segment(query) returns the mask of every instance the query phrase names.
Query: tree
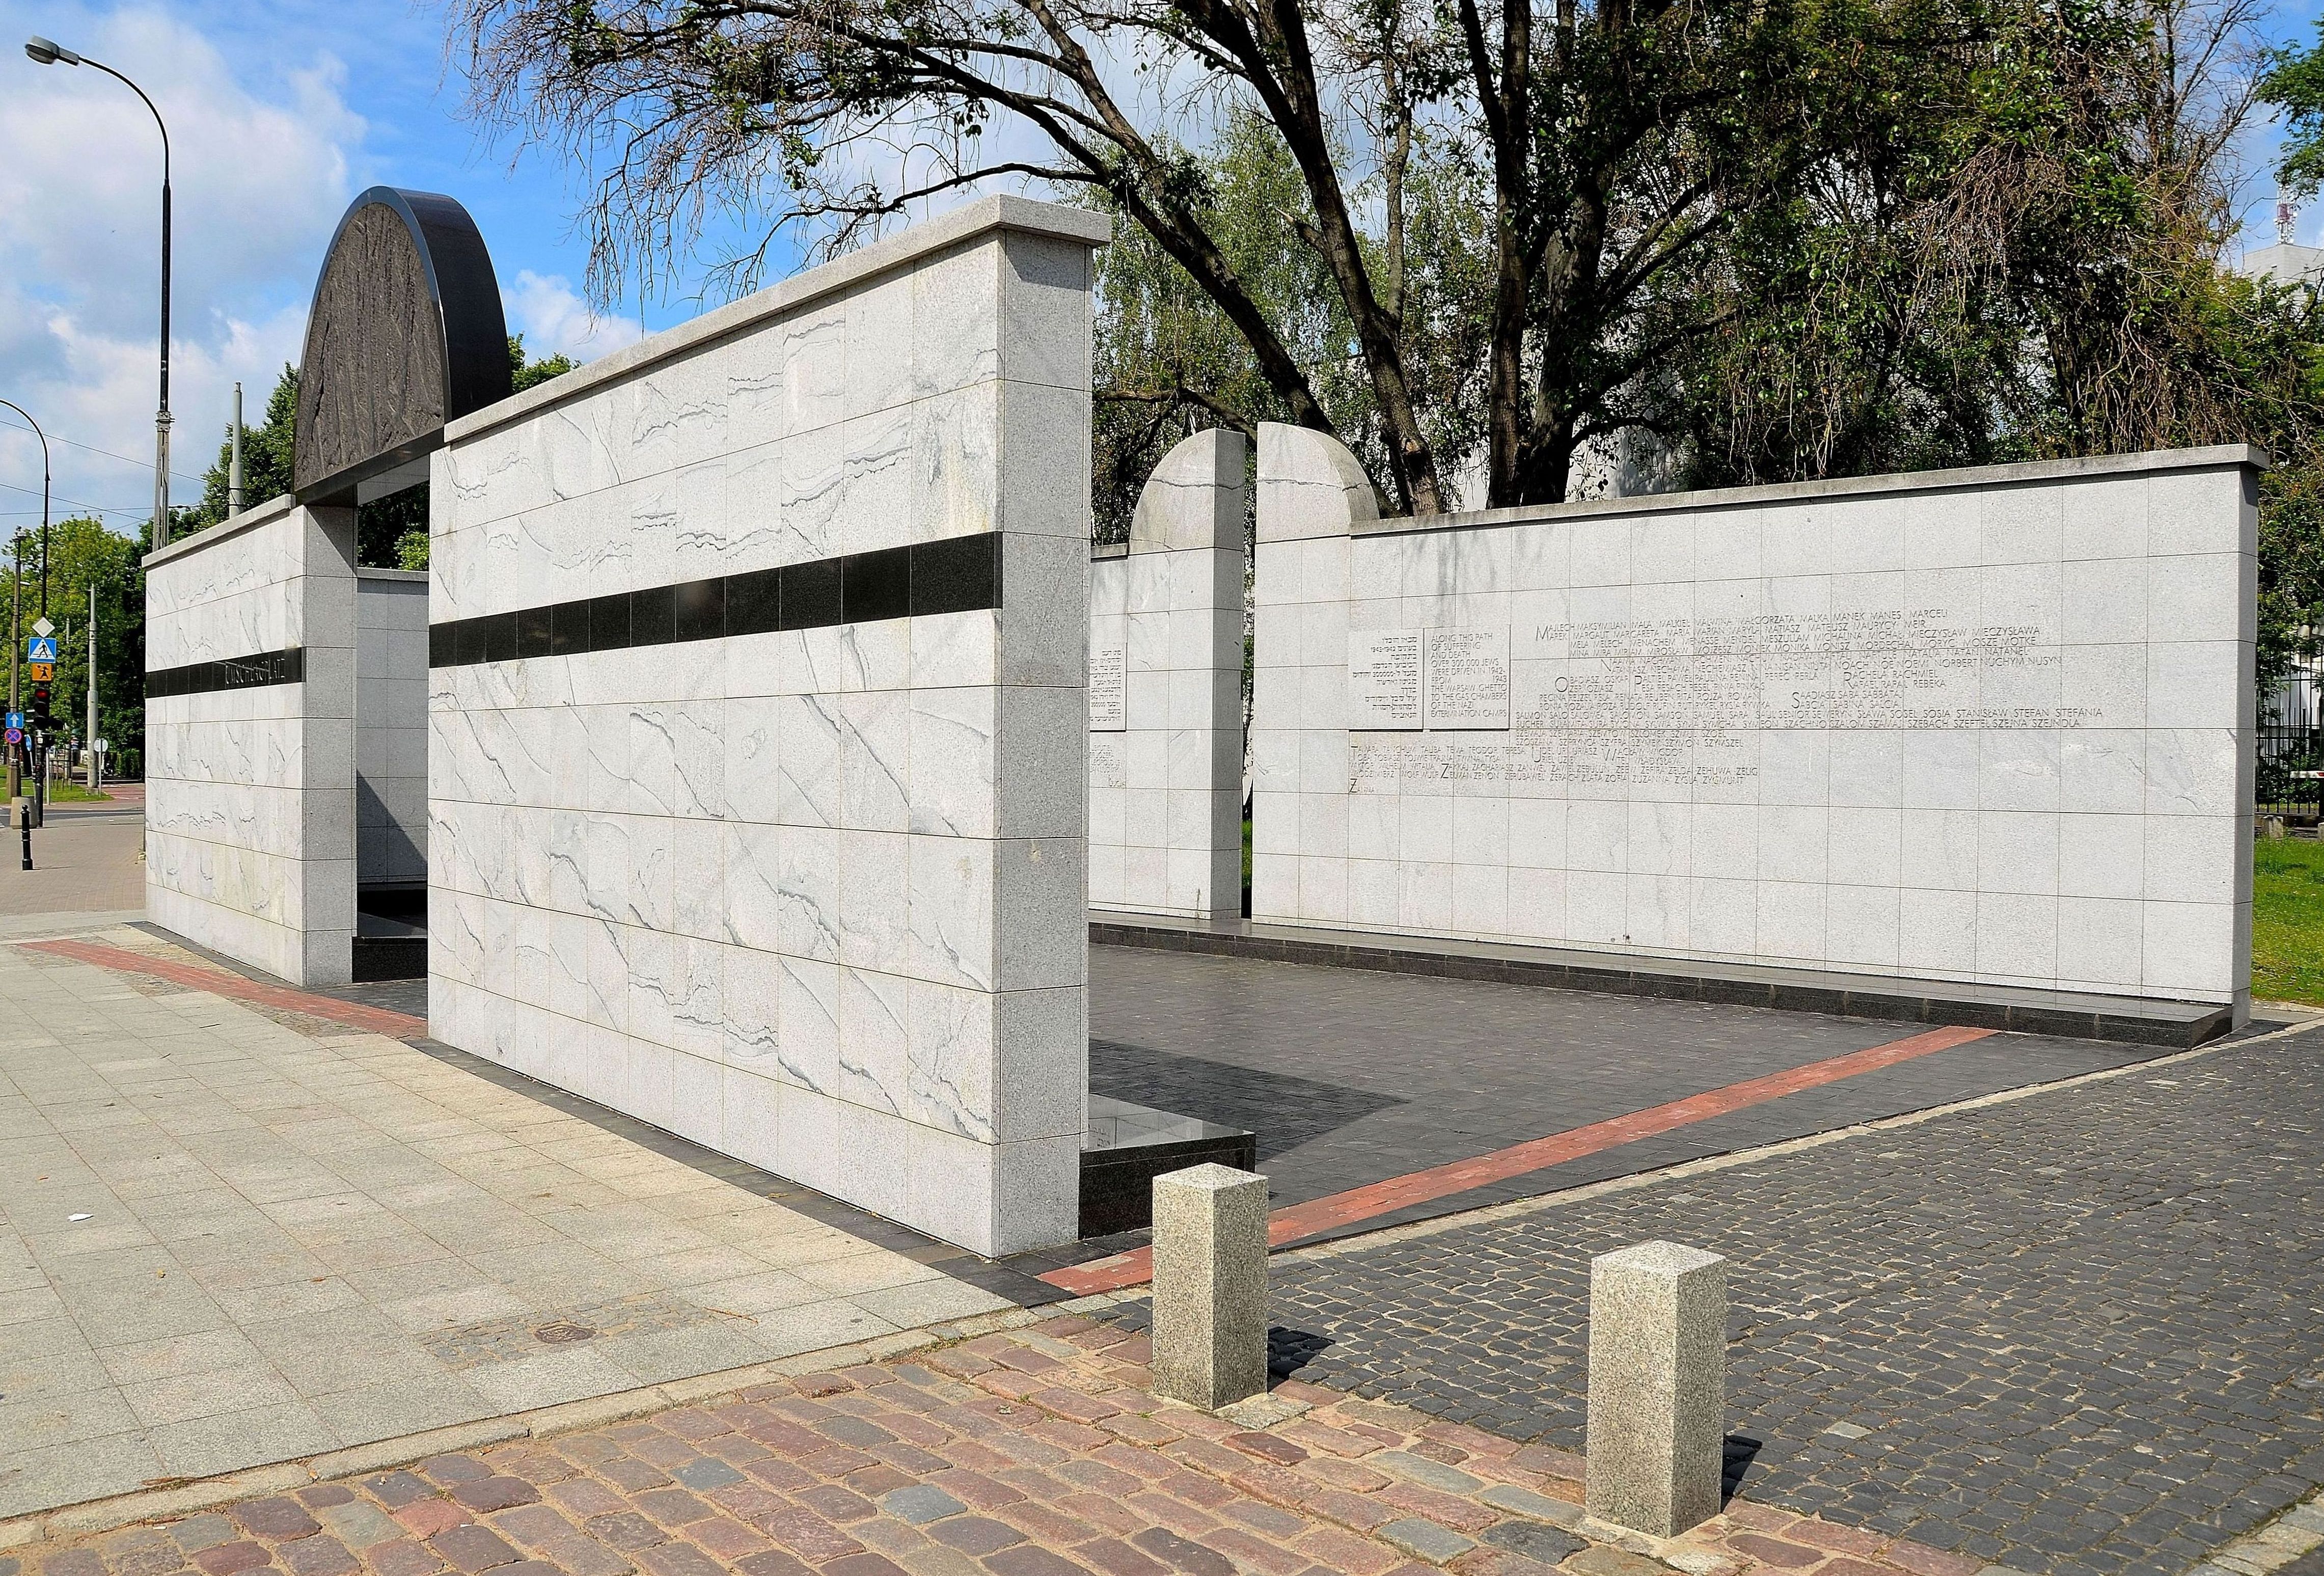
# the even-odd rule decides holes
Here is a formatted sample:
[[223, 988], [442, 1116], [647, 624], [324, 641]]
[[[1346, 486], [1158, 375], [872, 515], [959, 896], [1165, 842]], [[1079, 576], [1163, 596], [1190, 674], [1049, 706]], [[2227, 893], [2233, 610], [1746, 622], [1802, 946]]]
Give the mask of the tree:
[[[698, 235], [706, 211], [757, 208], [773, 214], [756, 248], [727, 261], [730, 281], [750, 282], [785, 229], [804, 225], [839, 248], [920, 199], [993, 178], [1019, 176], [1096, 193], [1175, 265], [1235, 332], [1277, 411], [1365, 447], [1366, 432], [1331, 408], [1330, 376], [1360, 377], [1387, 495], [1424, 514], [1448, 503], [1429, 348], [1482, 322], [1472, 369], [1489, 503], [1559, 499], [1579, 445], [1650, 418], [1636, 391], [1674, 348], [1720, 321], [1695, 277], [1725, 235], [1840, 144], [1877, 138], [1891, 113], [1863, 59], [1925, 56], [1940, 76], [1962, 29], [1947, 5], [1828, 0], [1559, 0], [1547, 11], [1485, 0], [459, 0], [477, 112], [533, 140], [609, 161], [589, 212], [592, 290], [603, 300], [669, 265]], [[1345, 335], [1320, 364], [1276, 313], [1180, 134], [1240, 117], [1262, 129], [1298, 195], [1275, 213], [1276, 248], [1317, 271]], [[1449, 211], [1425, 200], [1432, 180], [1483, 216], [1475, 239], [1483, 299], [1431, 302], [1410, 289], [1413, 232]]]
[[[134, 538], [114, 532], [93, 518], [77, 517], [57, 521], [50, 528], [46, 613], [57, 629], [59, 651], [51, 708], [61, 737], [78, 740], [85, 734], [88, 665], [87, 623], [90, 585], [97, 589], [98, 730], [107, 742], [115, 770], [130, 770], [142, 760], [144, 667], [143, 558], [151, 528]], [[29, 626], [39, 614], [42, 589], [37, 532], [27, 532], [22, 546], [24, 622]], [[13, 555], [0, 573], [0, 596], [14, 599], [18, 560]]]

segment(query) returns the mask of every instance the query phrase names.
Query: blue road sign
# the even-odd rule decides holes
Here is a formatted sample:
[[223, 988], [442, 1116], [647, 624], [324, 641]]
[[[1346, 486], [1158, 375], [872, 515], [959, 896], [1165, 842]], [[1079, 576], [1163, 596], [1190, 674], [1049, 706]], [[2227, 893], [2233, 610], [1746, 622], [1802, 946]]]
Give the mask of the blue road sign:
[[32, 636], [27, 638], [27, 659], [31, 661], [57, 661], [57, 640], [53, 637]]
[[25, 716], [22, 711], [11, 710], [5, 713], [5, 727], [13, 730], [22, 730]]
[[23, 738], [23, 733], [21, 727], [10, 726], [5, 730], [5, 742], [9, 744], [15, 744], [21, 742]]

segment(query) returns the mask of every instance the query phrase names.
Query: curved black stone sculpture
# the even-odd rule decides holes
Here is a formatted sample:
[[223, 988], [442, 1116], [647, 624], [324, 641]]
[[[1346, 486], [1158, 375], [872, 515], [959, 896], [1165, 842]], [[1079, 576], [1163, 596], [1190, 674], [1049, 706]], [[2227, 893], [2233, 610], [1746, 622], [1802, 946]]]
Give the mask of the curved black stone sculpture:
[[509, 396], [512, 389], [504, 318], [491, 259], [473, 219], [453, 198], [382, 186], [362, 192], [341, 219], [321, 269], [307, 329], [299, 386], [293, 476], [300, 502], [353, 503], [360, 483], [398, 469], [440, 446], [446, 423]]

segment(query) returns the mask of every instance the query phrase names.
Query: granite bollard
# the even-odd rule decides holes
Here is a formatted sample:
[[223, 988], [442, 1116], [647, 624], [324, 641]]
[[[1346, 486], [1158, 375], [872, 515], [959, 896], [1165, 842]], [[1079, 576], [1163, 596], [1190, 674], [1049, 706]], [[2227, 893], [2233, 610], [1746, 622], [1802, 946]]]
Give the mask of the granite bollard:
[[1213, 1163], [1157, 1176], [1153, 1184], [1152, 1371], [1157, 1395], [1212, 1410], [1264, 1392], [1267, 1387], [1267, 1272], [1268, 1187], [1265, 1177]]
[[1653, 1241], [1592, 1259], [1589, 1339], [1586, 1496], [1589, 1513], [1605, 1522], [1660, 1536], [1674, 1536], [1717, 1513], [1721, 1501], [1725, 1402], [1726, 1259], [1716, 1254], [1668, 1242]]

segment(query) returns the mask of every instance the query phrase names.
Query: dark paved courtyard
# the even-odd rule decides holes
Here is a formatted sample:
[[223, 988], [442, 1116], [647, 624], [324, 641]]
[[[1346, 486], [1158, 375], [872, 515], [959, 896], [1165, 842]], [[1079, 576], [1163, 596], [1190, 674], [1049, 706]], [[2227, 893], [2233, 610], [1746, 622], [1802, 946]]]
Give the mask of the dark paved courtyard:
[[1272, 1269], [1278, 1367], [1306, 1378], [1563, 1449], [1582, 1443], [1588, 1259], [1608, 1249], [1664, 1237], [1730, 1257], [1730, 1465], [1753, 1498], [2035, 1572], [2177, 1572], [2295, 1503], [2324, 1479], [2324, 1033], [2299, 1031], [2160, 1067], [1495, 1219], [1277, 1258]]
[[[1305, 1202], [1905, 1037], [1927, 1026], [1112, 946], [1090, 949], [1093, 1091], [1253, 1131], [1276, 1206]], [[1447, 1198], [1365, 1220], [1361, 1230], [1459, 1211], [2164, 1055], [2150, 1046], [2007, 1034], [1990, 1037]]]

